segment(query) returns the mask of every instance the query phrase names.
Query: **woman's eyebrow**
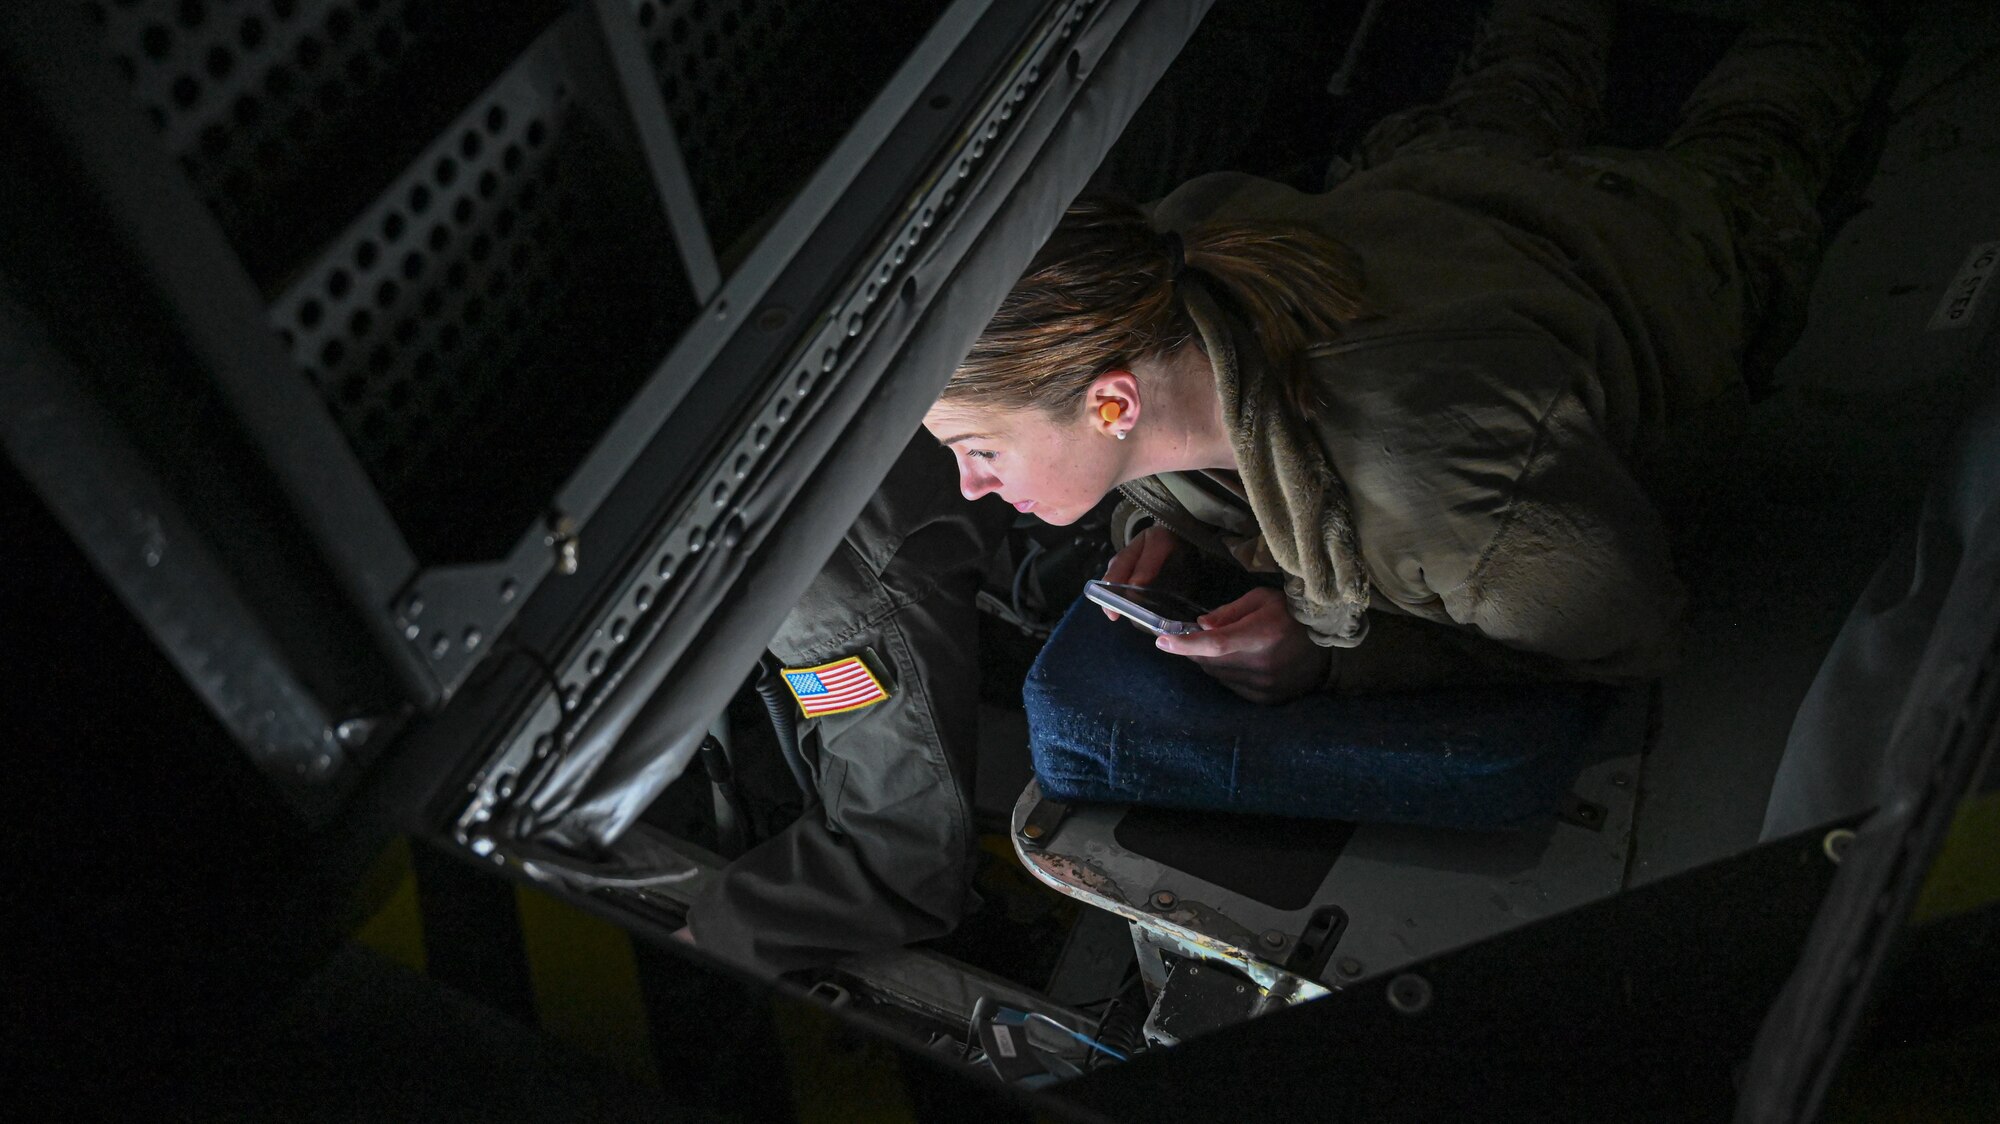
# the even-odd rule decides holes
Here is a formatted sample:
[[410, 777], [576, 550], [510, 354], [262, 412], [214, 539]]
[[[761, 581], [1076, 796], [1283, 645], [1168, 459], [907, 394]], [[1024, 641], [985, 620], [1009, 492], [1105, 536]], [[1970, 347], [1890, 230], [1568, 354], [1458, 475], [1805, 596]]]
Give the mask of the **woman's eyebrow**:
[[984, 439], [990, 439], [992, 435], [983, 433], [967, 433], [941, 439], [940, 444], [946, 446], [969, 440]]

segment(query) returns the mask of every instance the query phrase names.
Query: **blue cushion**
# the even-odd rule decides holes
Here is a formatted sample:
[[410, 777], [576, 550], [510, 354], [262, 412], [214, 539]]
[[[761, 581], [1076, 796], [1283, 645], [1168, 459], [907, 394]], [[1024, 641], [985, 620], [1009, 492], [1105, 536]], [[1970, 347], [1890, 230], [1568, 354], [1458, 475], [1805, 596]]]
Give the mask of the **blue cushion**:
[[1552, 814], [1573, 782], [1612, 706], [1615, 690], [1568, 682], [1371, 697], [1313, 695], [1279, 706], [1256, 705], [1234, 695], [1187, 660], [1157, 651], [1149, 635], [1079, 599], [1063, 619], [1031, 668], [1024, 691], [1036, 775], [1045, 796], [1062, 802], [1094, 802], [1476, 829], [1512, 827]]

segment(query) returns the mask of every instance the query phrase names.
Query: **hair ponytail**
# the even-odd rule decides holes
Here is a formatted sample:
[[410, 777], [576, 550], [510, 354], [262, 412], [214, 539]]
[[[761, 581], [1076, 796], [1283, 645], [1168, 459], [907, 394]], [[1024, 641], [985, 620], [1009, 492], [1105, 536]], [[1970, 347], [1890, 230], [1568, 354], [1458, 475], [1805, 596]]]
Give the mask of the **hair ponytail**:
[[1344, 244], [1301, 225], [1234, 223], [1197, 226], [1182, 235], [1187, 269], [1198, 272], [1227, 304], [1232, 304], [1252, 328], [1293, 406], [1306, 413], [1317, 403], [1302, 363], [1305, 351], [1315, 345], [1338, 337], [1344, 324], [1367, 317], [1368, 311], [1361, 296], [1362, 278], [1359, 260]]
[[1201, 224], [1172, 236], [1153, 230], [1143, 209], [1129, 203], [1091, 199], [1074, 205], [979, 338], [943, 393], [943, 403], [1060, 412], [1074, 406], [1097, 376], [1140, 359], [1170, 355], [1198, 336], [1180, 292], [1195, 274], [1248, 321], [1295, 409], [1310, 411], [1314, 400], [1301, 361], [1308, 347], [1338, 336], [1343, 324], [1366, 317], [1360, 263], [1343, 244], [1300, 223], [1239, 221]]

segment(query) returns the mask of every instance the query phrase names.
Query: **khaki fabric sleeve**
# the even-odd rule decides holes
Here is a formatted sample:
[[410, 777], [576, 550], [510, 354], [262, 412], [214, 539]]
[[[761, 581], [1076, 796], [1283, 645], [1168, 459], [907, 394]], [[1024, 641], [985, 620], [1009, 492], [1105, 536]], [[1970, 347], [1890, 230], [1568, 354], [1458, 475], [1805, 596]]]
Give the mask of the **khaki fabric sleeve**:
[[[1375, 610], [1367, 643], [1335, 654], [1333, 688], [1342, 693], [1367, 693], [1445, 685], [1573, 677], [1613, 682], [1656, 678], [1674, 663], [1687, 595], [1671, 568], [1665, 535], [1656, 512], [1574, 395], [1563, 394], [1545, 414], [1540, 436], [1510, 494], [1480, 526], [1491, 532], [1467, 557], [1420, 556], [1402, 559], [1401, 571], [1422, 576], [1465, 575], [1443, 588], [1398, 591], [1413, 602], [1411, 614]], [[1453, 540], [1433, 536], [1420, 540], [1434, 545]]]
[[1338, 356], [1346, 409], [1322, 422], [1319, 435], [1349, 486], [1374, 598], [1365, 642], [1334, 654], [1334, 688], [1343, 693], [1365, 693], [1460, 683], [1562, 678], [1626, 681], [1655, 677], [1673, 664], [1686, 595], [1673, 573], [1661, 520], [1576, 390], [1590, 381], [1579, 360], [1533, 332], [1510, 330], [1397, 340]]
[[1542, 438], [1490, 542], [1466, 582], [1439, 595], [1452, 618], [1509, 647], [1553, 657], [1577, 674], [1610, 681], [1657, 678], [1674, 664], [1687, 594], [1672, 570], [1665, 533], [1655, 510], [1574, 395], [1563, 395], [1547, 415]]

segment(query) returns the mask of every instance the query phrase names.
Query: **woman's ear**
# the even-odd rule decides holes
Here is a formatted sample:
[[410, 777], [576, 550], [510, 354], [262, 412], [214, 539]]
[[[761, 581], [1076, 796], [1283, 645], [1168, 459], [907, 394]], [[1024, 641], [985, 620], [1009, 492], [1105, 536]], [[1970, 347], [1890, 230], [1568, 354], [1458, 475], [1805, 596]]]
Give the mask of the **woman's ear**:
[[1085, 395], [1086, 420], [1093, 428], [1107, 436], [1122, 439], [1138, 423], [1143, 407], [1139, 382], [1129, 370], [1114, 369], [1099, 376], [1092, 382]]

